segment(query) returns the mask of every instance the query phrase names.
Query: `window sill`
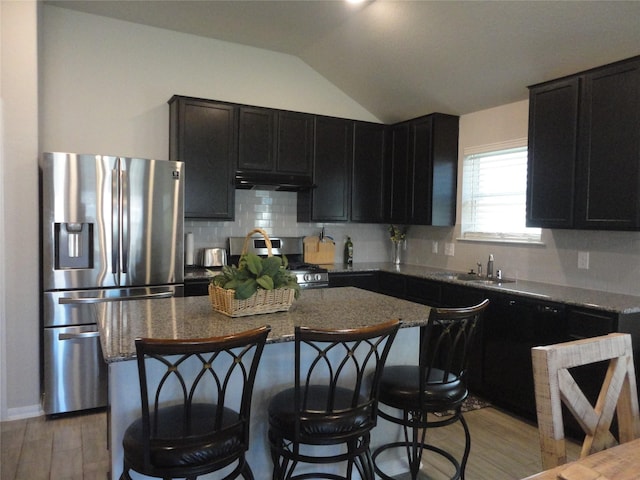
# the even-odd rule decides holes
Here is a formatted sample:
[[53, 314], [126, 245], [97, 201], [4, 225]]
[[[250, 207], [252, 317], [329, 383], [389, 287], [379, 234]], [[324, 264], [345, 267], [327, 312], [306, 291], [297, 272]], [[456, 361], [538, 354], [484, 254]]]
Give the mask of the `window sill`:
[[510, 239], [488, 238], [469, 238], [459, 237], [455, 239], [460, 242], [479, 243], [509, 244], [514, 245], [526, 245], [540, 247], [547, 244], [540, 240], [539, 241], [525, 240]]

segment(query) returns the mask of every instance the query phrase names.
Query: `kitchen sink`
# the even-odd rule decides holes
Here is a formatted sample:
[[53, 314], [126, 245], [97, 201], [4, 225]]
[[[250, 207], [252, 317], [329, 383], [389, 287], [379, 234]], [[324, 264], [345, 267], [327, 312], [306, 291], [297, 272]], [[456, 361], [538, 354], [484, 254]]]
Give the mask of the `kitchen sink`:
[[443, 272], [434, 274], [438, 278], [449, 280], [456, 280], [466, 282], [471, 282], [476, 284], [491, 285], [497, 285], [507, 283], [513, 283], [516, 281], [512, 279], [501, 278], [503, 279], [480, 277], [476, 275], [478, 274], [472, 273]]
[[500, 279], [494, 278], [490, 279], [486, 278], [476, 277], [475, 279], [463, 280], [464, 281], [472, 282], [477, 284], [492, 285], [498, 285], [508, 283], [513, 283], [516, 281], [513, 279], [508, 279], [504, 278]]

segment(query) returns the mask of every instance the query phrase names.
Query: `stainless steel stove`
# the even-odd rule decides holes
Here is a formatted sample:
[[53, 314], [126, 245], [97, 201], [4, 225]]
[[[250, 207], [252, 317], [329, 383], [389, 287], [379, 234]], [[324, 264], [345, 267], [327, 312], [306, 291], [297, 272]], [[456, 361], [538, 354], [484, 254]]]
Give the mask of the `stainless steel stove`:
[[[288, 263], [288, 270], [295, 274], [298, 282], [301, 288], [319, 288], [328, 287], [329, 283], [328, 278], [328, 270], [315, 264], [309, 264], [304, 262], [304, 250], [303, 237], [270, 237], [272, 248], [272, 254], [278, 256], [286, 256]], [[245, 237], [229, 237], [228, 242], [229, 263], [237, 265], [243, 250], [245, 241]], [[260, 236], [249, 238], [249, 243], [247, 247], [247, 253], [253, 253], [257, 255], [265, 257], [268, 255], [268, 251], [265, 239]]]

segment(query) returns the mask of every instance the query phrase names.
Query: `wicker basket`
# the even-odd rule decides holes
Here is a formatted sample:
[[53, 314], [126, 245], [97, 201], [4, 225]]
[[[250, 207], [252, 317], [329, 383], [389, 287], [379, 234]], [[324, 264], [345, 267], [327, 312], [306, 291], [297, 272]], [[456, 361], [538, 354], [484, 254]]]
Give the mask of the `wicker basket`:
[[214, 310], [218, 311], [231, 317], [236, 317], [284, 311], [288, 311], [294, 301], [295, 293], [295, 289], [285, 288], [270, 290], [260, 289], [248, 299], [240, 300], [234, 298], [235, 290], [226, 289], [209, 284], [209, 294]]
[[[271, 290], [258, 289], [252, 296], [244, 300], [235, 299], [235, 290], [230, 289], [226, 289], [209, 283], [209, 295], [213, 309], [231, 317], [236, 317], [245, 316], [283, 311], [288, 311], [294, 301], [295, 295], [295, 290], [290, 288], [282, 288]], [[260, 233], [264, 237], [268, 252], [268, 256], [272, 256], [272, 244], [266, 232], [261, 229], [254, 229], [247, 234], [243, 248], [242, 254], [246, 254], [251, 235], [255, 233]]]

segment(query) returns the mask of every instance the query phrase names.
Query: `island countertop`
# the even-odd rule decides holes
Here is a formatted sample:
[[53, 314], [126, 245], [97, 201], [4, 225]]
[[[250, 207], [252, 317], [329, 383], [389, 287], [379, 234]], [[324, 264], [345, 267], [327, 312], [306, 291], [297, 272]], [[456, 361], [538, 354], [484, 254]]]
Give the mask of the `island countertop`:
[[426, 323], [430, 311], [429, 307], [392, 297], [351, 287], [303, 290], [288, 312], [282, 312], [233, 318], [213, 310], [208, 296], [188, 297], [176, 297], [165, 299], [119, 301], [96, 304], [95, 312], [105, 360], [109, 363], [135, 358], [135, 338], [140, 337], [183, 339], [222, 336], [239, 332], [267, 324], [271, 326], [271, 332], [266, 343], [288, 342], [293, 340], [295, 326], [308, 326], [318, 328], [355, 328], [367, 325], [372, 325], [393, 319], [401, 319], [404, 327], [420, 326]]

